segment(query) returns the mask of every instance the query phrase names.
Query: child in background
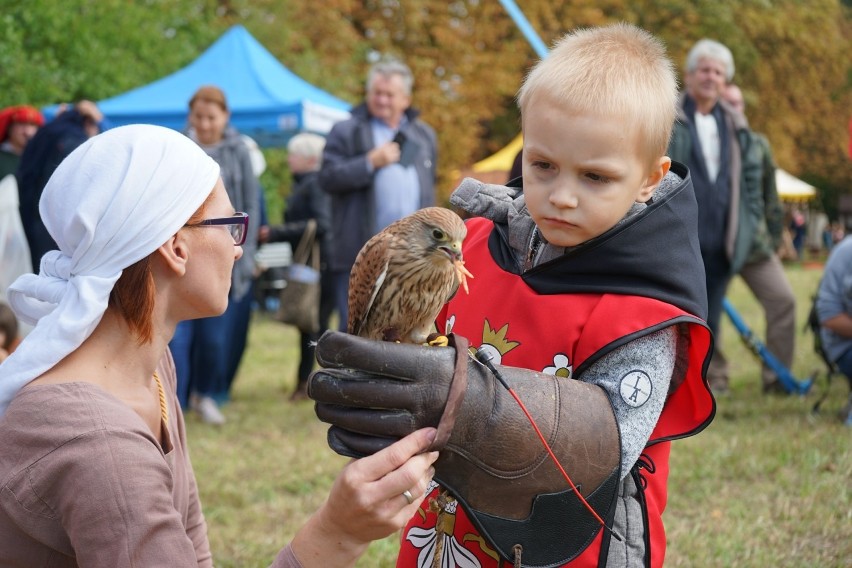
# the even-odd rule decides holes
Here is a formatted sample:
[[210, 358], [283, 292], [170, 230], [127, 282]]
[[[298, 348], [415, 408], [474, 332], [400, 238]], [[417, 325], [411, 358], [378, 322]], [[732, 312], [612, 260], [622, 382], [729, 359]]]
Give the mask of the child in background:
[[[715, 407], [703, 373], [712, 343], [706, 323], [706, 287], [697, 234], [697, 207], [688, 170], [665, 156], [675, 117], [677, 85], [672, 65], [658, 39], [628, 24], [569, 33], [528, 75], [518, 95], [524, 135], [522, 187], [506, 187], [465, 180], [450, 201], [472, 215], [462, 255], [472, 274], [469, 294], [456, 294], [438, 318], [438, 326], [477, 345], [477, 359], [454, 364], [455, 350], [397, 345], [330, 333], [318, 342], [317, 358], [325, 368], [313, 375], [307, 393], [318, 402], [317, 416], [333, 425], [328, 436], [333, 449], [347, 455], [366, 455], [421, 424], [438, 424], [436, 482], [403, 532], [398, 566], [507, 566], [662, 566], [667, 542], [661, 519], [666, 504], [670, 440], [697, 434], [712, 421]], [[511, 395], [496, 380], [500, 378], [518, 394], [588, 505], [584, 504], [559, 472]], [[494, 371], [477, 362], [491, 359]]]

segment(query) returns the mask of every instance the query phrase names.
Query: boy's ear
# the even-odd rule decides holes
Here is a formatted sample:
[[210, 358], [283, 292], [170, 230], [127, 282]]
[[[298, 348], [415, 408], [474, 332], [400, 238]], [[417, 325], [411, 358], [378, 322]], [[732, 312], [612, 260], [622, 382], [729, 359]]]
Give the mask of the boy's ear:
[[643, 203], [647, 202], [652, 196], [658, 185], [669, 171], [671, 164], [671, 159], [667, 156], [661, 156], [652, 167], [650, 172], [643, 185], [640, 189], [636, 201]]
[[185, 274], [188, 257], [188, 243], [183, 233], [179, 231], [158, 248], [157, 252], [165, 268], [178, 276]]

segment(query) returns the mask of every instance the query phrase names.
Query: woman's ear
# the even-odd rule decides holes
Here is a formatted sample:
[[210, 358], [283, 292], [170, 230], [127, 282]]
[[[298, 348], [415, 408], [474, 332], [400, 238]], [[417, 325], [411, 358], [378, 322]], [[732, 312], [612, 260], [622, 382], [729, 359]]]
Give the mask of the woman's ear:
[[643, 185], [640, 189], [636, 202], [646, 203], [653, 195], [658, 185], [669, 171], [671, 164], [671, 159], [667, 156], [662, 156], [656, 161], [651, 170]]
[[186, 267], [188, 259], [189, 244], [183, 231], [180, 231], [171, 237], [162, 245], [156, 250], [165, 268], [178, 276], [183, 276], [186, 271]]

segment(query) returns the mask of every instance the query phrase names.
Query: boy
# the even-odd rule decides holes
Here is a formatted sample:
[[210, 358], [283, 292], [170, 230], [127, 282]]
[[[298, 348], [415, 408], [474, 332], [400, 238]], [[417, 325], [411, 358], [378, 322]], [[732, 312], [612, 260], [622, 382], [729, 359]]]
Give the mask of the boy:
[[[463, 255], [473, 278], [469, 294], [456, 294], [439, 317], [438, 324], [479, 346], [477, 360], [501, 363], [493, 371], [472, 360], [453, 368], [453, 350], [372, 342], [339, 334], [325, 335], [316, 352], [325, 369], [315, 373], [308, 388], [320, 418], [331, 423], [329, 442], [337, 452], [354, 456], [370, 453], [419, 424], [438, 424], [436, 480], [417, 514], [404, 529], [398, 566], [429, 567], [437, 555], [444, 566], [661, 566], [666, 546], [661, 517], [666, 501], [669, 440], [697, 433], [711, 421], [715, 405], [702, 375], [712, 341], [705, 323], [706, 293], [696, 227], [696, 205], [687, 169], [664, 156], [675, 115], [676, 80], [662, 45], [647, 33], [627, 24], [570, 33], [531, 71], [518, 94], [524, 131], [523, 188], [492, 186], [465, 179], [450, 201], [478, 218], [469, 221]], [[570, 489], [512, 398], [497, 381], [497, 374], [518, 395], [587, 504]]]

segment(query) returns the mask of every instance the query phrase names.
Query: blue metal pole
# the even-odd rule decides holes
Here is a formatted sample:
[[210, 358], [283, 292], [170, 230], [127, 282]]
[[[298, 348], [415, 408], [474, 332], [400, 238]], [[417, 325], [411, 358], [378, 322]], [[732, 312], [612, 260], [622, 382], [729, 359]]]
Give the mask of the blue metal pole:
[[542, 59], [548, 54], [548, 50], [546, 46], [515, 2], [512, 0], [499, 0], [501, 4], [524, 35], [533, 48]]
[[764, 362], [768, 367], [774, 371], [780, 383], [788, 393], [804, 395], [808, 393], [814, 381], [813, 377], [800, 381], [768, 349], [759, 338], [755, 336], [728, 299], [723, 298], [723, 308], [748, 348]]

